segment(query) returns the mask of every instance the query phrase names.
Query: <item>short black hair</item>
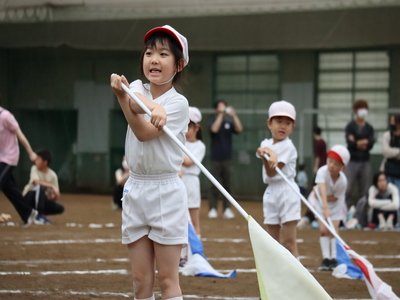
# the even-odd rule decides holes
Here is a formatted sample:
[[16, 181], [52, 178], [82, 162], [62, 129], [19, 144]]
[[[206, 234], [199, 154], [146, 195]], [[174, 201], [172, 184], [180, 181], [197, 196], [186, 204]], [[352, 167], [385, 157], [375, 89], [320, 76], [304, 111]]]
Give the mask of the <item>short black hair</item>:
[[214, 108], [215, 110], [218, 106], [220, 102], [221, 104], [221, 102], [225, 104], [226, 107], [228, 104], [226, 100], [222, 99], [218, 99], [218, 100], [214, 102]]
[[37, 151], [36, 152], [37, 156], [41, 157], [42, 159], [43, 160], [48, 162], [48, 165], [50, 165], [52, 160], [52, 156], [49, 150], [45, 149], [41, 149]]
[[315, 126], [313, 130], [313, 133], [319, 135], [322, 133], [322, 129], [318, 126]]

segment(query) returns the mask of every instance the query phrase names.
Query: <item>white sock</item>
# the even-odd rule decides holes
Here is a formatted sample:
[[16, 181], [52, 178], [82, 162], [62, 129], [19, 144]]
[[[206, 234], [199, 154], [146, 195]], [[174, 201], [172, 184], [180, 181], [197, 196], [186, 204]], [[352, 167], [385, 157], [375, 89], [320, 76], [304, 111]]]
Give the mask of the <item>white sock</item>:
[[321, 236], [320, 239], [320, 243], [322, 255], [323, 258], [330, 258], [330, 244], [329, 237], [325, 236]]
[[154, 293], [151, 297], [147, 298], [137, 299], [139, 298], [134, 298], [134, 300], [155, 300], [155, 298]]
[[167, 300], [183, 300], [183, 296], [177, 296], [179, 297], [175, 297], [166, 299]]
[[336, 247], [336, 238], [332, 238], [330, 239], [331, 253], [331, 259], [336, 259], [337, 254]]

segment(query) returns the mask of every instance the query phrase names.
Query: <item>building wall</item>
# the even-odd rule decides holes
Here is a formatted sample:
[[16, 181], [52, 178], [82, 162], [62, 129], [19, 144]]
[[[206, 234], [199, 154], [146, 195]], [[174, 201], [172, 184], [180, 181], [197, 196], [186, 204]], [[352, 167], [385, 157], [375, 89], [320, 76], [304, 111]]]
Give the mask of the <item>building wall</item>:
[[[30, 140], [34, 148], [50, 148], [54, 153], [54, 166], [66, 190], [78, 190], [102, 192], [109, 191], [114, 183], [113, 170], [118, 167], [123, 150], [126, 123], [108, 86], [109, 76], [112, 72], [124, 73], [129, 78], [135, 78], [137, 71], [138, 53], [123, 52], [85, 51], [62, 47], [57, 49], [47, 48], [7, 51], [2, 51], [1, 59], [3, 66], [7, 65], [0, 74], [4, 79], [2, 95], [8, 95], [3, 104], [16, 114], [22, 128]], [[298, 112], [298, 121], [292, 138], [298, 149], [300, 162], [305, 162], [309, 169], [312, 159], [312, 136], [311, 131], [313, 119], [301, 113], [303, 109], [312, 108], [314, 103], [315, 51], [285, 51], [280, 54], [282, 65], [281, 97], [294, 103]], [[210, 110], [213, 102], [213, 64], [214, 54], [209, 52], [193, 52], [192, 57], [192, 64], [186, 73], [186, 81], [183, 85], [183, 92], [194, 106]], [[258, 162], [254, 157], [251, 149], [255, 149], [260, 141], [256, 139], [244, 140], [236, 139], [235, 150], [234, 173], [240, 170], [241, 175], [233, 178], [233, 192], [244, 197], [258, 197], [265, 186], [261, 182]], [[30, 165], [25, 153], [22, 152], [21, 163], [16, 173], [20, 185], [27, 181]], [[391, 72], [392, 80], [399, 77], [399, 51], [393, 51]], [[398, 91], [397, 85], [392, 84], [391, 105], [398, 108], [395, 96]], [[209, 184], [207, 179], [202, 177], [202, 190], [205, 195]], [[203, 124], [204, 140], [209, 144], [206, 124]], [[374, 167], [380, 163], [380, 157], [373, 157]], [[203, 162], [208, 167], [208, 157]], [[4, 82], [9, 82], [5, 88]]]

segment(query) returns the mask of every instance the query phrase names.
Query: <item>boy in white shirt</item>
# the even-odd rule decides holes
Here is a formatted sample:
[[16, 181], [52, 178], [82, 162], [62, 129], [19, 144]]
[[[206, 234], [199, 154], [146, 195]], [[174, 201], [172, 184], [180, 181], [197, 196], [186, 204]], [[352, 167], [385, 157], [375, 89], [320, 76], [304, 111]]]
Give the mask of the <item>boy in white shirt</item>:
[[39, 212], [39, 214], [45, 215], [60, 214], [64, 212], [64, 206], [57, 202], [60, 196], [59, 186], [57, 174], [49, 167], [52, 159], [51, 154], [48, 150], [45, 149], [37, 151], [37, 157], [34, 164], [31, 168], [29, 183], [24, 187], [23, 194], [25, 200], [35, 209]]

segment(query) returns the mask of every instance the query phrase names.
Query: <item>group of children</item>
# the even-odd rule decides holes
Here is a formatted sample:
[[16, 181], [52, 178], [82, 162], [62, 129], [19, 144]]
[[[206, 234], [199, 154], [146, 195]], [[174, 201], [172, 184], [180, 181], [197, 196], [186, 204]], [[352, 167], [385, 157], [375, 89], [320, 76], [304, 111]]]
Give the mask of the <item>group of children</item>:
[[[152, 28], [144, 35], [144, 46], [141, 57], [142, 74], [148, 82], [143, 84], [140, 79], [131, 83], [122, 75], [112, 74], [110, 79], [112, 88], [128, 123], [125, 146], [126, 159], [130, 172], [129, 178], [124, 186], [122, 201], [122, 243], [128, 246], [133, 282], [135, 299], [150, 300], [155, 299], [153, 288], [155, 280], [155, 267], [158, 272], [158, 279], [163, 299], [183, 299], [179, 283], [179, 264], [181, 249], [188, 242], [188, 210], [196, 231], [200, 236], [199, 215], [200, 191], [198, 177], [200, 171], [183, 152], [178, 145], [163, 132], [164, 125], [182, 142], [201, 160], [205, 153], [205, 146], [199, 139], [201, 115], [198, 109], [189, 106], [187, 99], [176, 90], [175, 86], [189, 61], [188, 46], [186, 38], [169, 25]], [[276, 171], [278, 167], [291, 183], [295, 183], [297, 151], [289, 137], [294, 129], [296, 121], [296, 112], [293, 105], [285, 101], [276, 101], [269, 107], [267, 125], [272, 138], [263, 140], [255, 152], [262, 162], [262, 175], [264, 182], [268, 185], [263, 196], [264, 223], [268, 232], [294, 255], [298, 258], [298, 251], [296, 243], [296, 225], [301, 213], [301, 204], [299, 191], [293, 190]], [[324, 217], [332, 219], [336, 229], [343, 212], [344, 194], [347, 183], [342, 171], [349, 159], [349, 153], [345, 147], [338, 145], [329, 150], [327, 164], [318, 170], [316, 180], [319, 198], [316, 202], [316, 207]], [[321, 236], [320, 240], [324, 265], [328, 269], [335, 266], [334, 240], [327, 229], [321, 226]], [[151, 116], [147, 116], [142, 108], [121, 89], [122, 84], [129, 85], [131, 90], [151, 112]]]

